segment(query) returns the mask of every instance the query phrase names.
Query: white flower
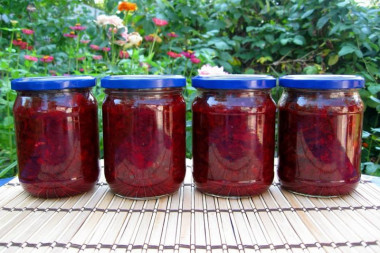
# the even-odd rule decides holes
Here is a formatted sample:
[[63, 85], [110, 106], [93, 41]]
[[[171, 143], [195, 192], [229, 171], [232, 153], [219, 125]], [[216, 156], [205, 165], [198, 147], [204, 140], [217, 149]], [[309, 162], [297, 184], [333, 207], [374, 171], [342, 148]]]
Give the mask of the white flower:
[[201, 69], [198, 70], [198, 74], [201, 76], [214, 75], [227, 75], [230, 73], [225, 72], [223, 67], [211, 66], [208, 64], [201, 66]]
[[139, 46], [141, 44], [142, 40], [142, 38], [138, 32], [132, 32], [132, 33], [128, 35], [128, 43], [129, 43], [134, 46]]
[[118, 28], [120, 28], [124, 27], [122, 19], [115, 15], [107, 16], [109, 15], [99, 15], [97, 18], [97, 20], [95, 22], [99, 25], [103, 26], [110, 25], [114, 26]]

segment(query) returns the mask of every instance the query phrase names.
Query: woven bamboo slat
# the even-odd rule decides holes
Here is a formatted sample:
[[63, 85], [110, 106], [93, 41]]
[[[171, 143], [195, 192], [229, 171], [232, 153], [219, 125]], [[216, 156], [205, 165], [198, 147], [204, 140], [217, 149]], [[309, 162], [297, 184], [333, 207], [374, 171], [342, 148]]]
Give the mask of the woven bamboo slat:
[[203, 194], [195, 189], [191, 173], [191, 160], [187, 160], [187, 172], [183, 186], [173, 195], [150, 200], [132, 200], [113, 195], [103, 177], [92, 191], [75, 197], [50, 200], [35, 198], [24, 192], [16, 178], [0, 188], [0, 252], [84, 252], [88, 253], [103, 252], [142, 252], [146, 253], [157, 252], [198, 252], [202, 253], [215, 252], [285, 252], [380, 252], [380, 187], [367, 180], [362, 180], [356, 191], [346, 196], [330, 198], [316, 198], [296, 195], [281, 189], [276, 179], [268, 191], [258, 196], [242, 198], [219, 198]]

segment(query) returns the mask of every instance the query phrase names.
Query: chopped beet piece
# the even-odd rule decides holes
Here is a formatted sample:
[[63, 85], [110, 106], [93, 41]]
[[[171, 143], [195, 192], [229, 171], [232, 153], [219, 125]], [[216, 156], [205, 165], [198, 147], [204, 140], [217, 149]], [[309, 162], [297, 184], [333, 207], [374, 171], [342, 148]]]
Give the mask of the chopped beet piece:
[[360, 179], [360, 166], [361, 138], [363, 111], [363, 104], [357, 91], [353, 90], [340, 91], [336, 90], [316, 90], [286, 89], [279, 103], [279, 165], [278, 174], [283, 188], [296, 192], [309, 195], [332, 196], [347, 194], [354, 190]]
[[34, 196], [50, 198], [55, 197], [66, 197], [82, 193], [91, 190], [98, 178], [99, 172], [99, 167], [98, 163], [99, 153], [97, 115], [97, 104], [89, 89], [81, 89], [38, 91], [19, 91], [14, 106], [14, 113], [17, 145], [19, 172], [19, 179], [24, 189]]
[[197, 188], [204, 193], [222, 196], [245, 196], [259, 194], [267, 190], [273, 180], [274, 172], [275, 123], [276, 106], [271, 97], [269, 90], [201, 90], [200, 94], [195, 100], [193, 104], [193, 175]]
[[128, 197], [137, 198], [153, 197], [170, 194], [177, 191], [184, 179], [185, 173], [185, 118], [186, 108], [181, 88], [130, 90], [105, 89], [107, 96], [103, 104], [104, 145], [105, 155], [105, 175], [111, 189], [117, 194]]

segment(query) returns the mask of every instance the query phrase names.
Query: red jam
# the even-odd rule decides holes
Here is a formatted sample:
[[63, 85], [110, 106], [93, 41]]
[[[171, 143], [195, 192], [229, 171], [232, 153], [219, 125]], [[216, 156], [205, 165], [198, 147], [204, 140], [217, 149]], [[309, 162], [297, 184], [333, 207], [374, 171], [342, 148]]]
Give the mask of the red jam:
[[182, 95], [182, 88], [162, 88], [160, 89], [105, 89], [106, 96], [103, 106], [103, 113], [105, 164], [105, 175], [110, 187], [116, 194], [132, 198], [144, 198], [155, 197], [170, 194], [178, 190], [184, 180], [185, 172], [185, 118], [186, 108], [184, 99]]
[[331, 90], [306, 90], [286, 88], [279, 102], [279, 164], [278, 175], [283, 188], [291, 191], [308, 195], [327, 196], [336, 196], [350, 193], [355, 189], [360, 179], [360, 165], [361, 139], [363, 112], [363, 104], [357, 90], [353, 89]]
[[15, 123], [19, 171], [19, 179], [24, 189], [32, 195], [46, 198], [71, 196], [91, 190], [98, 178], [99, 172], [98, 160], [99, 154], [97, 116], [97, 103], [89, 88], [77, 89], [19, 91], [13, 108]]
[[197, 189], [205, 193], [220, 196], [246, 196], [259, 194], [267, 190], [273, 181], [274, 171], [275, 125], [276, 106], [271, 97], [269, 89], [254, 90], [250, 89], [235, 90], [199, 89], [199, 95], [193, 103], [193, 176]]

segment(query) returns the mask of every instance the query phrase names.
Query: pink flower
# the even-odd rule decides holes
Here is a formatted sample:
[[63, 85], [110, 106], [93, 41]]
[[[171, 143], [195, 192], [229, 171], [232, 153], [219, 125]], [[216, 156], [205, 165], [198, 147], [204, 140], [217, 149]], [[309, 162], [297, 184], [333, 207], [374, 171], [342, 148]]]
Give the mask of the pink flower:
[[21, 42], [19, 46], [20, 46], [20, 49], [25, 50], [23, 49], [27, 49], [28, 45], [28, 43], [26, 42]]
[[27, 34], [25, 35], [30, 35], [34, 34], [34, 31], [30, 29], [22, 29], [22, 33]]
[[85, 56], [77, 58], [78, 61], [84, 61], [85, 60]]
[[168, 23], [168, 21], [162, 19], [156, 18], [152, 18], [153, 21], [156, 26], [166, 26]]
[[109, 52], [110, 50], [110, 48], [108, 47], [104, 47], [101, 49], [105, 52]]
[[70, 26], [70, 29], [78, 31], [81, 31], [86, 29], [86, 27], [82, 26], [80, 26], [82, 25], [78, 23], [76, 24], [74, 25], [76, 26]]
[[28, 55], [24, 55], [24, 59], [28, 60], [29, 61], [37, 62], [38, 60], [38, 58], [33, 56]]
[[175, 38], [179, 36], [174, 32], [171, 32], [166, 34], [168, 35], [166, 36], [170, 37]]
[[79, 69], [80, 72], [84, 72], [84, 69], [82, 68]]
[[53, 61], [54, 59], [54, 57], [53, 56], [45, 55], [44, 57], [40, 58], [41, 61], [47, 63], [49, 63]]
[[94, 60], [101, 60], [103, 57], [100, 55], [94, 55], [92, 56]]
[[154, 36], [150, 35], [146, 35], [145, 37], [144, 35], [144, 39], [147, 41], [153, 41], [154, 40]]
[[126, 51], [124, 51], [120, 50], [119, 55], [120, 60], [121, 59], [125, 59], [130, 57], [129, 53]]
[[198, 70], [198, 74], [202, 76], [207, 75], [228, 75], [228, 73], [224, 71], [223, 67], [212, 66], [208, 64], [201, 66], [201, 69]]
[[28, 46], [27, 49], [28, 51], [32, 51], [33, 50], [33, 46]]
[[24, 42], [19, 38], [17, 40], [13, 40], [12, 43], [14, 46], [22, 46], [20, 45]]
[[127, 42], [124, 40], [117, 40], [113, 42], [115, 43], [114, 44], [121, 46], [125, 45]]
[[63, 34], [64, 37], [72, 38], [76, 38], [78, 36], [74, 33], [76, 32], [69, 32], [71, 33]]
[[92, 49], [98, 51], [100, 50], [100, 47], [97, 45], [91, 44], [90, 47]]
[[194, 52], [190, 50], [185, 51], [181, 52], [182, 55], [189, 59], [193, 58], [194, 56], [195, 58]]
[[87, 44], [91, 41], [89, 40], [80, 40], [80, 43], [85, 44]]
[[113, 27], [115, 28], [110, 27], [109, 30], [110, 33], [112, 33], [116, 34], [118, 30], [118, 28]]
[[168, 55], [172, 58], [178, 58], [182, 56], [183, 55], [170, 51], [166, 53], [168, 54], [166, 55]]
[[190, 61], [195, 64], [199, 64], [201, 62], [200, 59], [196, 58], [197, 57], [193, 57], [189, 59], [191, 60]]

